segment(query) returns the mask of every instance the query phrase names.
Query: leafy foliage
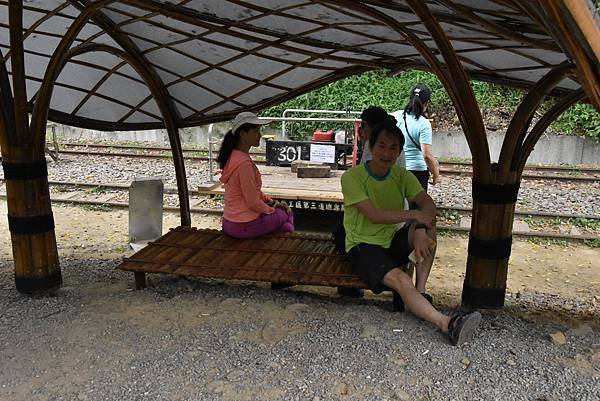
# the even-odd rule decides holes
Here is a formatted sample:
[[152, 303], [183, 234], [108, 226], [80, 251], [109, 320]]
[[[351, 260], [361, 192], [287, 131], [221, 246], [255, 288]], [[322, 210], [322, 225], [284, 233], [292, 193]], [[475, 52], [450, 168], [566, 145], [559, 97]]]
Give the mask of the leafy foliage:
[[[406, 71], [395, 77], [390, 77], [386, 70], [376, 70], [341, 80], [295, 98], [287, 102], [265, 110], [264, 115], [279, 116], [287, 108], [363, 111], [367, 106], [378, 105], [391, 112], [402, 109], [406, 106], [410, 89], [417, 83], [427, 84], [432, 90], [432, 98], [429, 111], [436, 114], [454, 114], [449, 96], [435, 75], [420, 71]], [[551, 130], [571, 135], [584, 135], [600, 141], [600, 115], [591, 105], [577, 104], [572, 107], [551, 125]], [[483, 114], [492, 109], [501, 109], [511, 115], [526, 95], [524, 91], [480, 81], [470, 81], [474, 94]], [[352, 130], [352, 124], [310, 123], [287, 123], [292, 130], [290, 137], [300, 139], [308, 138], [314, 130], [341, 129]], [[323, 114], [297, 114], [298, 117], [323, 117]], [[549, 109], [551, 101], [548, 101], [542, 109]]]

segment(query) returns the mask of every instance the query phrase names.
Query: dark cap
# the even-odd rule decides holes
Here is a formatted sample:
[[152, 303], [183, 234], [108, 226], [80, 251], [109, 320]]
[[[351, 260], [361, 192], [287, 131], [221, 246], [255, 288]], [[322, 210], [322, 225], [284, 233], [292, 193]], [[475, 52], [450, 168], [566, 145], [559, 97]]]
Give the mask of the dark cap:
[[423, 103], [425, 103], [429, 101], [431, 97], [431, 91], [427, 86], [420, 84], [418, 84], [412, 89], [410, 97], [412, 98], [416, 96], [418, 96], [422, 102]]

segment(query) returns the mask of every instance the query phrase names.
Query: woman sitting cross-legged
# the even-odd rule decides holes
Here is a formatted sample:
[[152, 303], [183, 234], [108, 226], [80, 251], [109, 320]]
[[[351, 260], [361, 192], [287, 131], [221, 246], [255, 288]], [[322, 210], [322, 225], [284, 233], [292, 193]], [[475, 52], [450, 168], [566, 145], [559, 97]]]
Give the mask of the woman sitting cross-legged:
[[271, 122], [267, 120], [261, 120], [254, 114], [250, 112], [242, 112], [235, 117], [232, 129], [227, 132], [223, 140], [217, 160], [222, 170], [221, 181], [225, 188], [223, 222], [223, 231], [230, 236], [237, 238], [252, 238], [275, 232], [294, 232], [293, 213], [285, 203], [273, 200], [261, 191], [262, 184], [261, 175], [257, 167], [248, 154], [251, 146], [259, 146], [261, 136], [260, 131], [260, 126]]
[[[431, 197], [424, 191], [416, 177], [410, 172], [396, 165], [396, 161], [404, 145], [404, 135], [392, 121], [374, 126], [368, 138], [372, 159], [345, 172], [341, 180], [344, 203], [344, 225], [346, 233], [346, 250], [353, 270], [373, 292], [378, 293], [390, 288], [400, 295], [407, 310], [422, 319], [434, 324], [447, 335], [453, 345], [464, 343], [473, 334], [481, 319], [479, 312], [466, 313], [451, 317], [440, 312], [431, 305], [431, 298], [424, 290], [435, 255], [435, 225], [436, 207]], [[416, 256], [416, 283], [401, 269], [409, 260], [409, 255], [414, 249]], [[404, 210], [405, 198], [419, 206], [417, 210]], [[402, 228], [398, 228], [398, 223], [406, 222]]]

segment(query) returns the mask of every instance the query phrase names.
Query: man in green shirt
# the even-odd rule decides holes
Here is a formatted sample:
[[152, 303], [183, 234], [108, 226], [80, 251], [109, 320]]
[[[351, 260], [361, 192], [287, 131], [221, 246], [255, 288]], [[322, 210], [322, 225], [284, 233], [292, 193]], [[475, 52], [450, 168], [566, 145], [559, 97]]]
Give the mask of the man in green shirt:
[[[346, 233], [345, 245], [353, 270], [373, 292], [378, 293], [389, 288], [399, 295], [408, 310], [418, 317], [434, 324], [443, 332], [447, 333], [453, 346], [468, 340], [482, 319], [479, 312], [464, 313], [453, 317], [442, 314], [431, 305], [431, 297], [424, 291], [435, 254], [435, 225], [436, 207], [430, 196], [424, 191], [416, 177], [405, 169], [397, 166], [396, 161], [404, 146], [404, 135], [392, 121], [372, 127], [368, 143], [373, 158], [366, 163], [352, 168], [343, 174], [341, 181], [344, 198], [344, 226]], [[400, 268], [409, 261], [409, 254], [414, 250], [416, 282]], [[404, 210], [404, 199], [419, 205], [417, 210]], [[406, 223], [399, 229], [399, 223]]]

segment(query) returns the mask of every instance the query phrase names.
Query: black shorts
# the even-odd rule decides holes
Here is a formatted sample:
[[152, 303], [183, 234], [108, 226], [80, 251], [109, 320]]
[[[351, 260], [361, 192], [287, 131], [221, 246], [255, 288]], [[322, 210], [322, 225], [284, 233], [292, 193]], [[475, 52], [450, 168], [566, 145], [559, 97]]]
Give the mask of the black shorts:
[[390, 248], [386, 249], [381, 246], [363, 243], [355, 246], [348, 252], [348, 257], [350, 261], [353, 272], [376, 294], [389, 289], [382, 283], [384, 276], [391, 270], [402, 266], [409, 262], [408, 256], [412, 250], [408, 240], [409, 225], [407, 224], [395, 233], [391, 243]]
[[426, 193], [428, 189], [428, 182], [430, 177], [430, 173], [429, 170], [420, 171], [414, 170], [409, 170], [418, 180], [425, 191]]

